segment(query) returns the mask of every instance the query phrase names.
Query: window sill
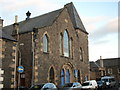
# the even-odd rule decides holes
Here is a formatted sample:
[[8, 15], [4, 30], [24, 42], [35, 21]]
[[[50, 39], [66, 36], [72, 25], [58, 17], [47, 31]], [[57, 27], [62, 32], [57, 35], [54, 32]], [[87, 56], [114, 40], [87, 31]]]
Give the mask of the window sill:
[[61, 55], [59, 56], [65, 58], [69, 59], [73, 59], [73, 57], [67, 57], [63, 55]]
[[49, 54], [49, 52], [42, 52], [45, 54]]

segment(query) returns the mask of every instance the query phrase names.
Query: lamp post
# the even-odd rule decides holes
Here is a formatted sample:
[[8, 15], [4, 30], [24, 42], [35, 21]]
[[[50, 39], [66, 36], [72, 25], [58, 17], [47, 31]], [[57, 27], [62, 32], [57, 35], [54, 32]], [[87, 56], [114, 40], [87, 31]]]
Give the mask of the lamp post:
[[[23, 73], [24, 69], [22, 65], [22, 55], [20, 49], [18, 47], [19, 56], [18, 69], [19, 74], [18, 77], [18, 84], [19, 88], [21, 84], [21, 73]], [[24, 44], [25, 43], [20, 43], [19, 46], [23, 46]]]
[[[21, 54], [20, 50], [18, 50], [20, 58], [19, 56], [19, 65], [18, 66], [22, 65], [21, 64]], [[20, 74], [19, 72], [18, 81], [18, 86], [20, 86]]]

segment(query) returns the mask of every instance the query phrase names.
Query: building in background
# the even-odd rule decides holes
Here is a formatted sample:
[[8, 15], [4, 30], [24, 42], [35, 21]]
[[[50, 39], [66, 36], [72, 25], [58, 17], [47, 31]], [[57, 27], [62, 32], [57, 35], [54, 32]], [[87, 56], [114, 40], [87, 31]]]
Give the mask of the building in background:
[[15, 83], [15, 72], [14, 74], [15, 70], [15, 66], [16, 68], [15, 62], [16, 53], [15, 55], [16, 52], [16, 40], [11, 36], [3, 31], [2, 32], [3, 21], [4, 20], [0, 19], [0, 88], [9, 87], [9, 88], [13, 88]]
[[119, 83], [120, 79], [120, 58], [111, 58], [103, 59], [101, 58], [99, 59], [95, 62], [90, 62], [90, 68], [91, 76], [90, 74], [92, 80], [93, 79], [98, 79], [102, 77], [103, 76], [114, 76], [117, 82], [118, 81]]
[[[30, 17], [31, 13], [29, 12], [26, 13], [27, 17], [24, 21], [20, 22], [17, 22], [17, 16], [15, 23], [11, 25], [4, 27], [3, 30], [6, 33], [12, 36], [18, 41], [17, 44], [17, 59], [16, 67], [23, 66], [24, 68], [24, 72], [20, 73], [16, 72], [16, 79], [16, 83], [14, 87], [25, 86], [25, 87], [29, 87], [34, 84], [37, 84], [51, 82], [55, 83], [58, 86], [64, 85], [66, 83], [73, 82], [77, 81], [82, 83], [84, 81], [89, 79], [89, 71], [88, 40], [88, 34], [76, 10], [73, 4], [74, 3], [70, 3], [68, 4], [67, 4], [62, 8], [37, 17], [31, 18]], [[7, 84], [12, 85], [11, 80], [7, 80], [6, 87], [9, 88], [12, 86], [7, 86], [9, 85]], [[15, 71], [12, 67], [10, 71], [6, 70], [5, 72], [12, 72], [13, 73], [12, 74], [9, 73], [7, 77], [10, 77], [14, 72], [11, 71], [13, 70]], [[11, 62], [10, 67], [14, 59], [10, 58], [11, 59], [6, 59], [10, 64]], [[3, 64], [4, 67], [8, 67], [10, 65], [6, 65], [5, 61]], [[15, 45], [10, 44], [8, 45], [12, 45], [8, 47], [11, 47]], [[10, 52], [8, 49], [8, 53]]]
[[93, 80], [98, 80], [101, 76], [99, 69], [100, 68], [94, 61], [90, 61], [90, 79]]

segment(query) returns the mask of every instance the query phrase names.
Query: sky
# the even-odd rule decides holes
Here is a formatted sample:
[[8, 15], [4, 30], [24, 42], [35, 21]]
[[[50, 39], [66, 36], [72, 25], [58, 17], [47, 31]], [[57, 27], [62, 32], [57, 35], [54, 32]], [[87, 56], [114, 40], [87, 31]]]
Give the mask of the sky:
[[89, 41], [89, 59], [90, 61], [94, 61], [98, 60], [101, 55], [103, 59], [108, 58], [116, 58], [120, 57], [118, 55], [118, 0], [0, 0], [0, 16], [3, 20], [4, 18], [4, 26], [11, 24], [13, 24], [15, 19], [15, 15], [18, 15], [18, 21], [22, 21], [26, 19], [26, 15], [25, 13], [29, 10], [31, 13], [31, 18], [37, 16], [53, 11], [64, 7], [65, 4], [72, 2], [77, 10], [82, 21], [88, 33]]

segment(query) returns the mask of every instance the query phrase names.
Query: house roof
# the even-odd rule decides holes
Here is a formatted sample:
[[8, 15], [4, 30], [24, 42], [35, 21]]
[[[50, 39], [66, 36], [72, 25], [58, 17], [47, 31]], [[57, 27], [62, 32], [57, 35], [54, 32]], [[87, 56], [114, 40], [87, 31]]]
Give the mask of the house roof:
[[0, 38], [9, 40], [14, 41], [16, 41], [13, 37], [5, 33], [3, 32], [5, 31], [0, 30]]
[[90, 68], [98, 68], [98, 67], [95, 62], [91, 61], [93, 62], [90, 62]]
[[[103, 66], [106, 67], [107, 67], [120, 66], [120, 58], [108, 58], [104, 59], [101, 60], [103, 60]], [[100, 61], [101, 59], [100, 59], [95, 62], [99, 65], [100, 65]]]
[[[18, 23], [19, 25], [19, 33], [22, 33], [29, 32], [33, 31], [33, 28], [40, 28], [52, 25], [56, 19], [60, 14], [64, 8], [67, 8], [67, 10], [70, 16], [72, 22], [75, 29], [79, 29], [84, 32], [88, 34], [85, 28], [84, 27], [84, 26], [75, 8], [72, 2], [70, 3], [65, 5], [65, 7], [61, 9], [53, 11], [43, 15], [37, 16], [38, 17], [31, 18], [27, 20], [22, 21]], [[12, 35], [12, 33], [14, 29], [13, 28], [13, 24], [8, 26], [7, 26], [3, 28], [4, 32], [8, 33], [8, 34]]]
[[107, 59], [103, 59], [103, 63], [105, 67], [106, 67], [119, 66], [120, 64], [119, 60], [120, 62], [120, 58], [109, 58]]

